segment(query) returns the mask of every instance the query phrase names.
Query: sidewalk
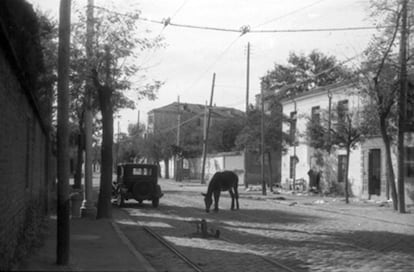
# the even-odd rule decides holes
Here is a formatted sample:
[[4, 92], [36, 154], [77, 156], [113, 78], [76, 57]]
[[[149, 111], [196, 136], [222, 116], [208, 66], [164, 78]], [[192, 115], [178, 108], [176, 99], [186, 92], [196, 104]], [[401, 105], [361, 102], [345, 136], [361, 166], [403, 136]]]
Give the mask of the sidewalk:
[[[151, 271], [155, 271], [145, 258], [138, 252], [134, 248], [120, 230], [115, 220], [105, 219], [96, 220], [92, 219], [71, 218], [70, 231], [71, 238], [70, 245], [70, 258], [69, 265], [62, 266], [56, 264], [56, 230], [57, 232], [56, 216], [50, 218], [50, 232], [46, 239], [43, 247], [35, 250], [36, 252], [23, 264], [17, 269], [20, 271]], [[113, 209], [112, 213], [120, 213], [118, 209]], [[114, 214], [114, 218], [118, 218], [123, 215]], [[127, 218], [122, 219], [127, 221]]]

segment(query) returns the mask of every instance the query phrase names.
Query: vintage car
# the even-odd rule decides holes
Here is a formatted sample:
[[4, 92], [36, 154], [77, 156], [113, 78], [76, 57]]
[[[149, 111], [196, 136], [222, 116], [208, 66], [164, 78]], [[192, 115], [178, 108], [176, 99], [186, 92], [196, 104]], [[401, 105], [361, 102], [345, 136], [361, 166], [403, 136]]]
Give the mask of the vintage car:
[[159, 203], [159, 199], [163, 196], [160, 185], [158, 183], [158, 165], [146, 164], [123, 163], [117, 166], [117, 179], [114, 183], [113, 190], [113, 195], [115, 202], [118, 206], [123, 206], [126, 200], [134, 199], [141, 204], [144, 200], [152, 200], [152, 207], [158, 207]]

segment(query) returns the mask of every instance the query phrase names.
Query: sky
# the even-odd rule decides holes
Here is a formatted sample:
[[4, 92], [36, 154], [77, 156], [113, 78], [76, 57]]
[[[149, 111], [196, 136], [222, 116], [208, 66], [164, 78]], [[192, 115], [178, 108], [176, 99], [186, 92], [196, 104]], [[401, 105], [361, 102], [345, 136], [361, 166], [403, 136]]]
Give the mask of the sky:
[[[166, 47], [148, 52], [142, 55], [141, 65], [148, 68], [146, 72], [148, 78], [165, 82], [158, 93], [158, 99], [154, 101], [143, 100], [137, 101], [136, 97], [131, 96], [136, 102], [136, 110], [122, 110], [115, 122], [119, 122], [121, 131], [126, 133], [128, 124], [137, 122], [138, 115], [141, 123], [147, 123], [147, 111], [178, 101], [178, 96], [181, 103], [195, 103], [202, 104], [209, 103], [211, 93], [213, 72], [216, 74], [213, 101], [214, 105], [236, 108], [244, 111], [246, 103], [247, 51], [247, 43], [251, 45], [250, 70], [249, 103], [254, 103], [255, 95], [260, 93], [260, 78], [273, 68], [275, 63], [286, 65], [289, 53], [306, 54], [316, 49], [325, 54], [335, 56], [340, 62], [356, 57], [349, 65], [356, 65], [375, 30], [292, 32], [252, 33], [243, 34], [232, 32], [184, 28], [153, 23], [146, 21], [139, 21], [142, 31], [150, 30], [153, 36], [163, 35]], [[111, 0], [120, 12], [133, 8], [141, 9], [141, 17], [159, 21], [169, 17], [172, 23], [229, 29], [239, 29], [243, 26], [249, 26], [251, 30], [289, 30], [339, 28], [373, 26], [368, 17], [368, 8], [369, 0]], [[57, 17], [60, 0], [26, 0], [36, 7], [49, 12]], [[106, 6], [110, 0], [95, 0], [95, 6]], [[76, 6], [86, 5], [87, 0], [72, 0]]]

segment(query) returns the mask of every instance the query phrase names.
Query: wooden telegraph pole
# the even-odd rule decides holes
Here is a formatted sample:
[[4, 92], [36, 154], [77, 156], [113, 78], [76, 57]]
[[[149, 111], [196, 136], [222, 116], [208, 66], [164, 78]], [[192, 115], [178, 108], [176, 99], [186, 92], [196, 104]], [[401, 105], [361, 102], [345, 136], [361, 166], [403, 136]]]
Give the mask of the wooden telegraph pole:
[[265, 139], [264, 132], [265, 134], [264, 125], [264, 102], [265, 100], [264, 95], [263, 88], [261, 88], [261, 169], [262, 189], [262, 194], [265, 195], [266, 195], [266, 185], [264, 171], [265, 154], [264, 150], [265, 146]]
[[70, 241], [70, 223], [69, 210], [70, 208], [69, 191], [69, 105], [70, 96], [69, 89], [69, 78], [70, 34], [70, 24], [71, 0], [60, 0], [59, 42], [58, 51], [58, 114], [57, 136], [58, 159], [58, 182], [57, 233], [57, 265], [65, 265], [69, 263]]
[[208, 110], [207, 123], [204, 136], [203, 143], [203, 158], [202, 167], [201, 180], [201, 184], [205, 184], [206, 183], [204, 178], [205, 174], [205, 169], [207, 150], [208, 144], [207, 146], [208, 140], [209, 131], [211, 116], [211, 112], [212, 108], [213, 98], [215, 83], [215, 79], [216, 75], [217, 74], [213, 73], [212, 85], [211, 90], [210, 102]]
[[[178, 95], [177, 102], [177, 128], [176, 145], [178, 149], [180, 145], [180, 137], [181, 130], [180, 132], [181, 126], [181, 119], [180, 98]], [[176, 171], [175, 180], [177, 181], [181, 181], [181, 160], [179, 156], [177, 154], [176, 157], [176, 161], [175, 165], [176, 167]]]
[[405, 174], [404, 169], [404, 162], [405, 158], [404, 153], [404, 137], [406, 121], [406, 102], [408, 85], [407, 76], [407, 4], [408, 0], [402, 0], [402, 17], [401, 32], [400, 55], [401, 66], [400, 75], [400, 92], [398, 106], [399, 115], [398, 122], [398, 188], [398, 208], [400, 213], [405, 213], [405, 205], [404, 178]]
[[[246, 125], [247, 125], [249, 109], [249, 95], [250, 75], [250, 43], [248, 43], [247, 46], [247, 58], [246, 77], [246, 103], [245, 107], [246, 117]], [[248, 160], [248, 149], [246, 146], [244, 149], [244, 185], [246, 189], [248, 186], [247, 180], [247, 176], [248, 166], [247, 168]]]

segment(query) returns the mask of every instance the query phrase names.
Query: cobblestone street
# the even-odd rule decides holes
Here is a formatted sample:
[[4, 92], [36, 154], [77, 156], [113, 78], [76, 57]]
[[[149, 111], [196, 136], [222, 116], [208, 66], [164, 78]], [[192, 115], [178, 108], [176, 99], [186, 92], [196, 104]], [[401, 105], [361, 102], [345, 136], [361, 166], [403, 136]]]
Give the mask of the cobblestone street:
[[[398, 214], [389, 207], [381, 207], [377, 204], [354, 201], [347, 205], [339, 199], [292, 195], [288, 194], [270, 194], [262, 196], [260, 191], [245, 192], [240, 186], [240, 211], [230, 211], [230, 199], [226, 191], [220, 199], [220, 212], [205, 213], [201, 192], [205, 192], [206, 186], [193, 183], [178, 183], [161, 179], [160, 183], [165, 194], [156, 210], [147, 203], [141, 206], [132, 200], [128, 202], [124, 209], [138, 225], [149, 227], [162, 236], [205, 271], [414, 271], [414, 214]], [[157, 262], [169, 271], [183, 271], [183, 266], [174, 266], [174, 262], [170, 263], [167, 255], [142, 252], [157, 269]], [[197, 236], [194, 220], [207, 219], [208, 228], [220, 231], [220, 239], [211, 238], [205, 239]], [[145, 249], [145, 242], [136, 235], [131, 235], [138, 227], [124, 226], [123, 230], [133, 239], [141, 240], [141, 250]]]

